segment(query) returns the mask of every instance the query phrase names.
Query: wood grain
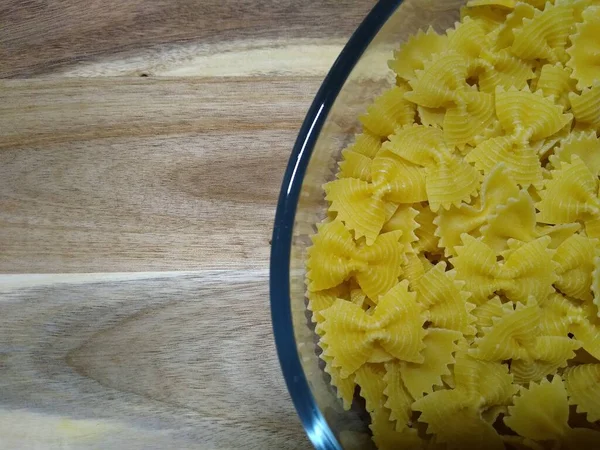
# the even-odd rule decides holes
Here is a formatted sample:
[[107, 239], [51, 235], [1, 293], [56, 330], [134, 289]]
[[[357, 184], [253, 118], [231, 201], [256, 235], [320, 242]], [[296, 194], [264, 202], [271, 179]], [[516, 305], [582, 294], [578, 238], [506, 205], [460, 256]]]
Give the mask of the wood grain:
[[218, 1], [122, 0], [6, 0], [0, 3], [0, 77], [25, 77], [51, 72], [63, 66], [139, 49], [158, 49], [163, 45], [189, 42], [211, 46], [225, 42], [263, 41], [268, 40], [273, 48], [298, 38], [334, 38], [346, 39], [374, 4], [376, 0], [309, 0], [300, 2], [292, 0], [224, 0]]
[[60, 284], [47, 279], [5, 275], [0, 277], [0, 448], [125, 448], [129, 449], [202, 448], [299, 449], [309, 447], [280, 375], [271, 337], [266, 270], [206, 271], [194, 273], [152, 273], [62, 277]]
[[295, 38], [274, 40], [264, 39], [252, 39], [216, 42], [212, 44], [190, 42], [164, 45], [153, 48], [124, 51], [113, 55], [104, 55], [63, 65], [42, 76], [47, 77], [146, 76], [242, 77], [255, 76], [267, 77], [292, 76], [313, 76], [324, 77], [342, 49], [347, 39], [339, 38]]
[[303, 116], [321, 80], [295, 77], [278, 80], [262, 79], [146, 79], [74, 79], [0, 82], [0, 268], [1, 273], [136, 271], [266, 267], [273, 216], [283, 172]]
[[0, 79], [0, 100], [0, 450], [27, 449], [306, 449], [311, 448], [286, 391], [274, 349], [268, 302], [267, 271], [272, 221], [282, 176], [302, 119], [327, 70], [350, 35], [376, 1], [330, 0], [177, 0], [5, 0], [0, 3]]

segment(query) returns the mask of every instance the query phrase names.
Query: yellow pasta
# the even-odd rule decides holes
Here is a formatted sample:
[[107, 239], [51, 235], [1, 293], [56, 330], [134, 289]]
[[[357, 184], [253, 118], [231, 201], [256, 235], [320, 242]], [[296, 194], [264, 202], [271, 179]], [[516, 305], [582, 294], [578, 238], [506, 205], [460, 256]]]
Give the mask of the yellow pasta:
[[[491, 6], [499, 6], [505, 8], [512, 9], [519, 4], [517, 0], [470, 0], [467, 4], [467, 6], [482, 6], [486, 5]], [[544, 6], [544, 0], [527, 0], [523, 3], [527, 3], [532, 5], [541, 10]]]
[[587, 303], [586, 305], [589, 309], [591, 315], [594, 315], [600, 318], [600, 252], [595, 248], [595, 253], [593, 261], [593, 269], [591, 275], [591, 289], [593, 293], [593, 304]]
[[[394, 135], [390, 136], [390, 141], [385, 144], [383, 148], [412, 163], [426, 168], [426, 192], [431, 210], [435, 212], [441, 207], [447, 209], [452, 205], [459, 205], [462, 201], [469, 200], [476, 191], [480, 183], [480, 175], [475, 169], [452, 153], [445, 143], [442, 131], [437, 128], [414, 125], [397, 130]], [[456, 182], [457, 178], [460, 182]]]
[[400, 362], [392, 362], [385, 365], [386, 373], [383, 378], [385, 385], [384, 393], [387, 398], [385, 405], [391, 412], [390, 419], [396, 422], [396, 429], [400, 431], [408, 426], [411, 420], [412, 415], [411, 406], [414, 400], [406, 388], [402, 379]]
[[[492, 123], [494, 116], [493, 95], [471, 89], [467, 82], [471, 65], [458, 51], [450, 50], [434, 56], [432, 60], [425, 63], [424, 69], [416, 72], [417, 76], [415, 81], [410, 82], [412, 91], [406, 93], [405, 97], [419, 106], [430, 108], [447, 108], [444, 118], [443, 125], [444, 139], [451, 145], [462, 147], [467, 144], [475, 143], [476, 136]], [[463, 47], [463, 51], [468, 51], [469, 44], [461, 37], [461, 42], [455, 44]]]
[[574, 8], [570, 1], [552, 4], [547, 2], [543, 11], [536, 10], [532, 19], [524, 19], [522, 25], [514, 30], [514, 41], [511, 47], [513, 54], [525, 60], [538, 59], [545, 59], [551, 62], [558, 62], [566, 59], [566, 52], [565, 48], [569, 35], [570, 28], [575, 24]]
[[592, 283], [592, 274], [594, 267], [595, 248], [597, 247], [597, 242], [580, 235], [573, 235], [562, 243], [557, 249], [553, 259], [557, 264], [557, 271], [558, 278], [554, 285], [563, 293], [574, 298], [585, 301], [592, 301], [591, 287]]
[[485, 92], [479, 92], [471, 89], [467, 89], [457, 93], [455, 101], [455, 105], [449, 107], [445, 115], [443, 124], [444, 132], [444, 137], [448, 144], [463, 148], [467, 145], [474, 145], [478, 137], [485, 129], [491, 125], [494, 119], [494, 104], [493, 95]]
[[551, 225], [553, 226], [541, 225], [537, 224], [536, 228], [538, 232], [539, 236], [549, 236], [551, 239], [549, 246], [550, 249], [555, 249], [567, 239], [575, 233], [581, 230], [582, 227], [577, 223], [568, 223], [570, 224]]
[[518, 303], [514, 308], [512, 303], [503, 304], [503, 315], [498, 318], [492, 318], [493, 326], [485, 330], [483, 336], [475, 340], [475, 348], [470, 349], [469, 354], [479, 359], [487, 361], [499, 361], [511, 359], [527, 359], [529, 350], [535, 346], [540, 310], [538, 304], [530, 302], [527, 306]]
[[531, 142], [546, 138], [557, 132], [570, 122], [573, 117], [569, 114], [564, 114], [561, 106], [555, 104], [551, 98], [545, 97], [534, 92], [530, 92], [528, 88], [518, 90], [513, 88], [506, 90], [500, 88], [496, 89], [496, 114], [504, 130], [515, 138], [524, 141]]
[[600, 364], [586, 364], [572, 367], [566, 370], [564, 375], [566, 388], [569, 396], [569, 400], [570, 404], [577, 405], [577, 412], [583, 413], [587, 413], [587, 419], [591, 422], [600, 421]]
[[[356, 386], [353, 375], [343, 378], [342, 377], [339, 368], [332, 366], [333, 357], [322, 354], [320, 356], [325, 363], [324, 371], [330, 375], [331, 379], [330, 384], [336, 388], [336, 393], [338, 397], [342, 402], [344, 409], [348, 411], [351, 407], [353, 400]], [[321, 342], [321, 346], [326, 348], [326, 344]]]
[[446, 109], [442, 107], [438, 108], [430, 108], [417, 105], [417, 111], [420, 123], [426, 126], [434, 126], [440, 128], [442, 128], [446, 111]]
[[456, 102], [457, 98], [456, 91], [465, 89], [468, 86], [466, 82], [468, 75], [468, 65], [462, 56], [455, 52], [451, 51], [447, 51], [434, 56], [432, 60], [424, 62], [424, 68], [417, 71], [417, 76], [415, 80], [409, 82], [411, 86], [412, 90], [405, 94], [405, 98], [418, 105], [431, 108], [446, 107]]
[[520, 145], [514, 142], [514, 140], [507, 136], [494, 137], [482, 142], [467, 154], [465, 159], [475, 165], [478, 169], [487, 174], [499, 163], [504, 164], [512, 178], [523, 187], [527, 187], [531, 185], [535, 187], [541, 187], [543, 180], [543, 176], [542, 169], [536, 149], [528, 145]]
[[420, 421], [428, 425], [427, 432], [436, 436], [440, 442], [448, 444], [450, 449], [469, 449], [474, 450], [484, 448], [494, 450], [503, 450], [504, 446], [501, 438], [490, 423], [483, 419], [477, 408], [473, 406], [473, 399], [459, 389], [437, 391], [416, 401], [413, 405], [413, 409], [421, 412]]
[[360, 118], [361, 121], [366, 130], [380, 137], [386, 137], [394, 132], [395, 129], [400, 126], [413, 123], [416, 108], [413, 104], [405, 100], [406, 89], [401, 86], [396, 86], [380, 96], [368, 109], [366, 114]]
[[596, 130], [600, 127], [600, 82], [596, 82], [591, 88], [584, 89], [581, 94], [578, 94], [573, 92], [569, 93], [569, 100], [571, 104], [573, 116], [575, 116], [576, 124], [585, 127], [590, 127]]
[[390, 356], [406, 361], [422, 363], [423, 359], [421, 352], [423, 346], [422, 341], [425, 331], [422, 327], [424, 320], [421, 307], [417, 304], [414, 293], [409, 293], [406, 281], [398, 284], [379, 300], [373, 314], [369, 315], [361, 308], [349, 302], [339, 299], [329, 308], [321, 312], [324, 322], [318, 326], [325, 334], [321, 340], [327, 344], [325, 354], [332, 357], [334, 367], [340, 367], [342, 378], [352, 374], [369, 360], [371, 352], [379, 345]]
[[373, 434], [373, 440], [379, 450], [419, 450], [427, 448], [429, 450], [429, 446], [425, 447], [425, 444], [418, 435], [417, 429], [405, 428], [401, 431], [396, 431], [393, 424], [387, 416], [387, 410], [377, 411], [371, 415], [371, 423], [370, 428]]
[[531, 93], [528, 87], [521, 90], [513, 88], [505, 90], [498, 86], [496, 90], [496, 114], [502, 127], [507, 132], [506, 136], [493, 137], [477, 144], [475, 148], [467, 154], [466, 159], [486, 174], [498, 163], [504, 163], [510, 171], [512, 177], [520, 184], [525, 187], [532, 185], [539, 188], [542, 182], [542, 169], [537, 155], [539, 146], [544, 144], [542, 140], [548, 138], [563, 129], [572, 119], [571, 114], [563, 114], [561, 106], [554, 104], [552, 98], [544, 97], [538, 93]]
[[578, 156], [584, 163], [592, 174], [596, 176], [600, 175], [600, 139], [596, 137], [596, 133], [592, 131], [577, 131], [572, 133], [560, 142], [559, 146], [554, 150], [554, 154], [549, 159], [555, 169], [559, 169], [561, 162], [570, 162], [573, 155]]
[[521, 436], [534, 441], [552, 441], [569, 449], [596, 448], [600, 443], [600, 432], [594, 430], [577, 428], [571, 428], [568, 423], [569, 409], [566, 389], [563, 381], [559, 375], [554, 375], [551, 382], [545, 379], [538, 384], [531, 383], [529, 389], [521, 388], [520, 396], [516, 397], [513, 406], [509, 408], [509, 416], [504, 419], [505, 424]]
[[593, 314], [588, 313], [586, 319], [585, 319], [573, 324], [571, 328], [574, 337], [582, 343], [583, 349], [595, 358], [600, 361], [600, 319], [597, 314], [597, 310], [592, 313]]
[[366, 269], [366, 264], [358, 257], [358, 246], [353, 240], [351, 235], [339, 221], [331, 221], [333, 222], [317, 225], [318, 233], [312, 237], [313, 246], [308, 249], [307, 273], [308, 285], [308, 291], [318, 291], [333, 288], [344, 282], [355, 270]]
[[572, 45], [566, 50], [570, 57], [567, 65], [573, 69], [573, 76], [577, 81], [578, 90], [586, 87], [590, 87], [596, 82], [600, 82], [600, 62], [597, 55], [600, 54], [600, 45], [597, 34], [600, 27], [600, 6], [591, 6], [582, 12], [582, 22], [576, 25], [576, 33], [570, 37]]
[[504, 49], [512, 46], [515, 39], [515, 30], [521, 27], [526, 19], [531, 19], [535, 16], [536, 8], [528, 3], [523, 2], [519, 2], [514, 5], [513, 9], [506, 17], [505, 21], [496, 29], [494, 34], [495, 40], [495, 47], [498, 49]]
[[552, 382], [544, 380], [539, 384], [532, 383], [529, 389], [521, 388], [520, 396], [516, 397], [514, 401], [514, 406], [509, 407], [509, 416], [504, 419], [505, 424], [522, 436], [534, 440], [546, 440], [550, 439], [560, 441], [568, 430], [568, 409], [567, 394], [561, 376], [554, 375]]
[[451, 50], [457, 52], [465, 58], [470, 67], [474, 64], [484, 51], [488, 50], [491, 46], [485, 28], [479, 22], [466, 16], [462, 21], [456, 24], [454, 29], [449, 29], [447, 32], [448, 42], [447, 47]]
[[485, 29], [487, 33], [491, 33], [504, 23], [505, 18], [506, 20], [507, 11], [501, 8], [487, 7], [486, 5], [478, 6], [477, 5], [467, 6], [469, 5], [461, 7], [460, 12], [461, 20], [464, 20], [467, 16], [476, 21]]
[[472, 357], [464, 352], [456, 354], [456, 362], [454, 368], [455, 389], [463, 391], [468, 395], [476, 398], [475, 405], [481, 412], [497, 406], [504, 406], [509, 405], [512, 401], [513, 395], [517, 392], [517, 387], [513, 382], [513, 377], [506, 365], [495, 362], [491, 362], [479, 360]]
[[486, 301], [494, 292], [501, 291], [512, 301], [526, 302], [530, 296], [542, 300], [553, 291], [552, 285], [556, 280], [556, 265], [551, 259], [554, 252], [548, 249], [550, 239], [546, 236], [524, 244], [512, 252], [503, 264], [497, 263], [497, 254], [488, 246], [479, 240], [465, 233], [462, 237], [464, 245], [456, 248], [457, 256], [450, 260], [457, 272], [457, 278], [464, 281], [466, 289], [472, 293], [471, 301], [478, 305]]
[[499, 163], [486, 176], [482, 184], [480, 195], [480, 202], [474, 205], [462, 204], [457, 208], [451, 208], [447, 211], [441, 210], [435, 221], [437, 228], [436, 234], [440, 239], [439, 246], [445, 248], [446, 256], [455, 255], [455, 247], [461, 244], [460, 236], [464, 233], [470, 233], [478, 230], [485, 223], [488, 216], [494, 212], [497, 206], [507, 202], [509, 198], [516, 196], [519, 191], [517, 185], [511, 177], [505, 165]]
[[528, 81], [534, 77], [532, 66], [526, 62], [517, 58], [506, 49], [498, 51], [487, 51], [482, 54], [478, 64], [480, 73], [478, 76], [478, 83], [481, 90], [490, 93], [494, 93], [497, 86], [506, 89], [513, 87], [517, 89], [522, 89], [526, 86]]
[[455, 377], [455, 388], [451, 390], [444, 390], [436, 391], [416, 401], [413, 405], [413, 410], [422, 412], [419, 421], [429, 424], [426, 432], [435, 434], [441, 442], [448, 443], [451, 448], [467, 448], [471, 449], [488, 448], [504, 448], [500, 437], [488, 421], [484, 420], [484, 412], [498, 406], [509, 404], [515, 389], [512, 383], [512, 377], [504, 365], [494, 363], [479, 361], [463, 354], [457, 356], [454, 369]]
[[397, 76], [407, 81], [415, 80], [415, 71], [424, 69], [424, 61], [430, 58], [434, 54], [442, 52], [447, 48], [447, 37], [439, 35], [430, 27], [426, 32], [420, 31], [414, 36], [411, 37], [404, 43], [400, 47], [394, 54], [394, 59], [389, 62], [389, 67], [395, 72]]
[[514, 0], [469, 0], [467, 3], [467, 7], [490, 6], [497, 6], [510, 9], [514, 8], [516, 1]]
[[571, 78], [571, 71], [569, 70], [560, 63], [554, 64], [546, 64], [542, 66], [540, 74], [535, 85], [536, 91], [541, 91], [544, 97], [553, 96], [556, 102], [566, 108], [570, 107], [568, 96], [569, 92], [574, 90], [576, 81]]
[[338, 178], [356, 178], [368, 182], [372, 182], [371, 169], [371, 165], [373, 160], [379, 151], [381, 146], [381, 142], [378, 136], [367, 133], [362, 133], [356, 137], [354, 144], [342, 151], [342, 156], [343, 160], [339, 163], [339, 167]]
[[349, 300], [350, 295], [350, 291], [347, 284], [341, 284], [329, 289], [318, 291], [307, 291], [307, 296], [308, 300], [307, 309], [312, 312], [312, 320], [314, 323], [318, 323], [322, 321], [321, 311], [332, 306], [336, 299], [339, 298]]
[[485, 332], [485, 329], [493, 327], [494, 323], [494, 318], [501, 318], [504, 313], [502, 300], [498, 296], [494, 296], [493, 298], [480, 305], [473, 309], [472, 313], [476, 320], [477, 336], [482, 337]]
[[467, 336], [475, 335], [475, 328], [473, 324], [476, 318], [470, 314], [476, 306], [469, 302], [470, 294], [462, 289], [463, 285], [455, 280], [455, 273], [446, 271], [446, 262], [440, 262], [429, 270], [413, 283], [413, 290], [418, 293], [417, 301], [424, 307], [428, 319], [434, 327], [458, 331]]
[[525, 384], [532, 381], [538, 381], [554, 373], [560, 368], [566, 367], [569, 359], [574, 358], [575, 354], [574, 352], [581, 347], [581, 343], [568, 337], [556, 336], [540, 336], [535, 341], [535, 346], [529, 352], [528, 358], [524, 359], [514, 360], [511, 364], [511, 372], [514, 376], [515, 382]]
[[344, 223], [347, 228], [354, 231], [357, 239], [364, 236], [368, 244], [372, 244], [389, 218], [388, 213], [389, 203], [401, 198], [403, 203], [409, 203], [426, 200], [426, 170], [400, 158], [390, 152], [382, 152], [371, 162], [372, 183], [354, 178], [343, 178], [327, 183], [324, 187], [326, 194], [326, 199], [331, 203], [330, 211], [337, 213], [337, 218]]
[[566, 366], [568, 360], [574, 357], [574, 351], [580, 347], [582, 343], [571, 339], [565, 334], [561, 336], [547, 336], [542, 334], [541, 321], [544, 313], [537, 304], [531, 303], [526, 306], [519, 304], [515, 308], [509, 303], [503, 305], [492, 301], [487, 303], [483, 313], [489, 327], [482, 327], [481, 337], [477, 338], [474, 343], [475, 347], [468, 352], [473, 356], [488, 361], [500, 361], [512, 359], [511, 372], [514, 376], [516, 382], [523, 383], [540, 380], [547, 375], [555, 372], [558, 368]]
[[400, 205], [389, 220], [383, 225], [382, 232], [384, 233], [392, 231], [401, 231], [401, 236], [400, 241], [408, 251], [412, 251], [412, 244], [419, 239], [418, 238], [414, 231], [419, 227], [419, 223], [415, 219], [419, 213], [418, 210], [409, 205]]
[[428, 205], [418, 204], [420, 205], [415, 205], [415, 209], [419, 212], [415, 219], [419, 226], [415, 231], [418, 240], [414, 245], [416, 249], [422, 252], [439, 253], [439, 238], [436, 234], [436, 226], [434, 222], [436, 215]]
[[413, 291], [418, 281], [425, 273], [428, 268], [431, 264], [427, 258], [423, 254], [411, 253], [407, 253], [406, 257], [406, 261], [403, 267], [403, 274], [406, 280], [408, 280], [410, 287]]
[[541, 311], [539, 326], [539, 331], [541, 335], [552, 336], [568, 336], [569, 332], [573, 331], [578, 324], [586, 320], [585, 311], [559, 293], [553, 293], [540, 305]]
[[541, 200], [536, 206], [539, 211], [538, 218], [539, 222], [552, 224], [567, 223], [579, 221], [592, 224], [592, 230], [588, 229], [588, 236], [593, 237], [600, 237], [596, 232], [595, 223], [600, 216], [600, 203], [597, 196], [598, 188], [597, 178], [589, 170], [585, 164], [577, 155], [573, 155], [570, 163], [563, 162], [558, 170], [552, 171], [552, 178], [546, 181], [545, 190], [541, 192]]
[[319, 226], [319, 233], [313, 237], [313, 246], [308, 249], [307, 269], [308, 291], [318, 291], [335, 287], [352, 277], [356, 280], [367, 296], [375, 301], [382, 294], [386, 292], [396, 283], [402, 271], [401, 266], [404, 256], [404, 247], [399, 241], [402, 233], [396, 231], [380, 235], [372, 246], [360, 246], [353, 241], [351, 235], [338, 220]]
[[494, 212], [488, 216], [486, 224], [481, 227], [482, 241], [499, 253], [506, 249], [507, 245], [509, 239], [514, 239], [524, 242], [528, 242], [535, 239], [540, 236], [540, 232], [536, 228], [536, 214], [533, 200], [527, 191], [521, 190], [517, 196], [507, 200], [505, 204], [498, 205]]
[[434, 387], [443, 387], [442, 376], [450, 374], [448, 366], [455, 362], [454, 355], [458, 349], [457, 343], [462, 337], [462, 333], [455, 331], [438, 328], [429, 328], [427, 334], [424, 339], [423, 362], [419, 363], [402, 362], [400, 366], [400, 371], [403, 384], [412, 398], [417, 399], [434, 392]]
[[384, 366], [380, 364], [366, 364], [356, 370], [354, 378], [360, 389], [360, 394], [365, 400], [365, 404], [366, 410], [370, 413], [384, 409], [386, 398], [384, 392], [386, 385], [383, 378], [386, 372]]
[[600, 0], [470, 0], [460, 11], [461, 21], [441, 35], [431, 28], [417, 33], [398, 47], [388, 65], [395, 75], [396, 85], [378, 96], [360, 119], [363, 129], [342, 152], [335, 179], [329, 159], [322, 174], [328, 210], [306, 253], [307, 306], [319, 340], [324, 368], [344, 408], [357, 407], [353, 402], [356, 389], [364, 400], [374, 444], [380, 449], [564, 449], [600, 448], [600, 64], [599, 54]]

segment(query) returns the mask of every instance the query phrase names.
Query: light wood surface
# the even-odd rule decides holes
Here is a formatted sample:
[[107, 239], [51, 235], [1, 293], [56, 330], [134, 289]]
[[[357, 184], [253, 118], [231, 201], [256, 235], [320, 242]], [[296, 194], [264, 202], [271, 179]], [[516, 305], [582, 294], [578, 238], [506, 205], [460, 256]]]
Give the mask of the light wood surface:
[[6, 0], [0, 3], [0, 144], [0, 449], [310, 449], [283, 382], [272, 339], [267, 282], [270, 233], [281, 178], [301, 121], [321, 81], [342, 46], [375, 1], [321, 0], [317, 1], [225, 0], [214, 1], [114, 0]]
[[251, 270], [120, 274], [38, 279], [19, 276], [4, 276], [0, 305], [0, 339], [2, 343], [0, 391], [0, 440], [3, 448], [20, 448], [25, 443], [60, 449], [60, 443], [68, 443], [70, 448], [308, 448], [278, 370], [274, 347], [271, 342], [266, 269]]
[[42, 272], [80, 272], [266, 268], [272, 222], [283, 173], [298, 127], [320, 81], [315, 78], [288, 78], [276, 81], [264, 77], [219, 79], [193, 78], [159, 79], [139, 77], [0, 81], [3, 97], [0, 112], [0, 216], [0, 271], [13, 273]]

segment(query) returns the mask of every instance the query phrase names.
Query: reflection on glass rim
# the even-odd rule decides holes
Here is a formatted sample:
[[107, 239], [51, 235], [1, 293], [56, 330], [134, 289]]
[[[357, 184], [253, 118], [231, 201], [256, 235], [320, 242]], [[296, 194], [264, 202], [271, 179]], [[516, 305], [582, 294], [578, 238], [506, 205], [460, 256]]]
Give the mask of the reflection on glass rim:
[[270, 269], [270, 292], [272, 321], [278, 356], [290, 395], [307, 434], [315, 448], [319, 450], [342, 450], [340, 445], [316, 404], [300, 362], [293, 329], [290, 299], [290, 257], [294, 220], [300, 191], [308, 163], [318, 136], [332, 106], [343, 85], [357, 62], [385, 22], [398, 7], [403, 0], [381, 0], [374, 7], [354, 33], [335, 62], [320, 88], [301, 127], [284, 176], [277, 207], [273, 230]]

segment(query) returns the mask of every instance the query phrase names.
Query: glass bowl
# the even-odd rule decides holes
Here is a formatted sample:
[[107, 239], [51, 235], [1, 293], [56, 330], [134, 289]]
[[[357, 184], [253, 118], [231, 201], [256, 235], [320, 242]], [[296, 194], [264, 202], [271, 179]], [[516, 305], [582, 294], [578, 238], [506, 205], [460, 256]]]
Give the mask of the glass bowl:
[[288, 389], [303, 425], [315, 448], [326, 450], [373, 448], [368, 427], [368, 416], [358, 404], [349, 411], [345, 411], [332, 386], [319, 358], [320, 350], [305, 298], [305, 270], [306, 252], [316, 224], [325, 217], [327, 207], [322, 188], [324, 183], [333, 179], [341, 152], [354, 138], [361, 128], [358, 118], [377, 95], [393, 84], [395, 79], [387, 64], [395, 49], [410, 36], [430, 26], [442, 33], [459, 19], [459, 10], [465, 0], [380, 0], [351, 37], [322, 84], [308, 112], [293, 149], [284, 177], [276, 213], [271, 250], [270, 289], [273, 328], [279, 358]]

